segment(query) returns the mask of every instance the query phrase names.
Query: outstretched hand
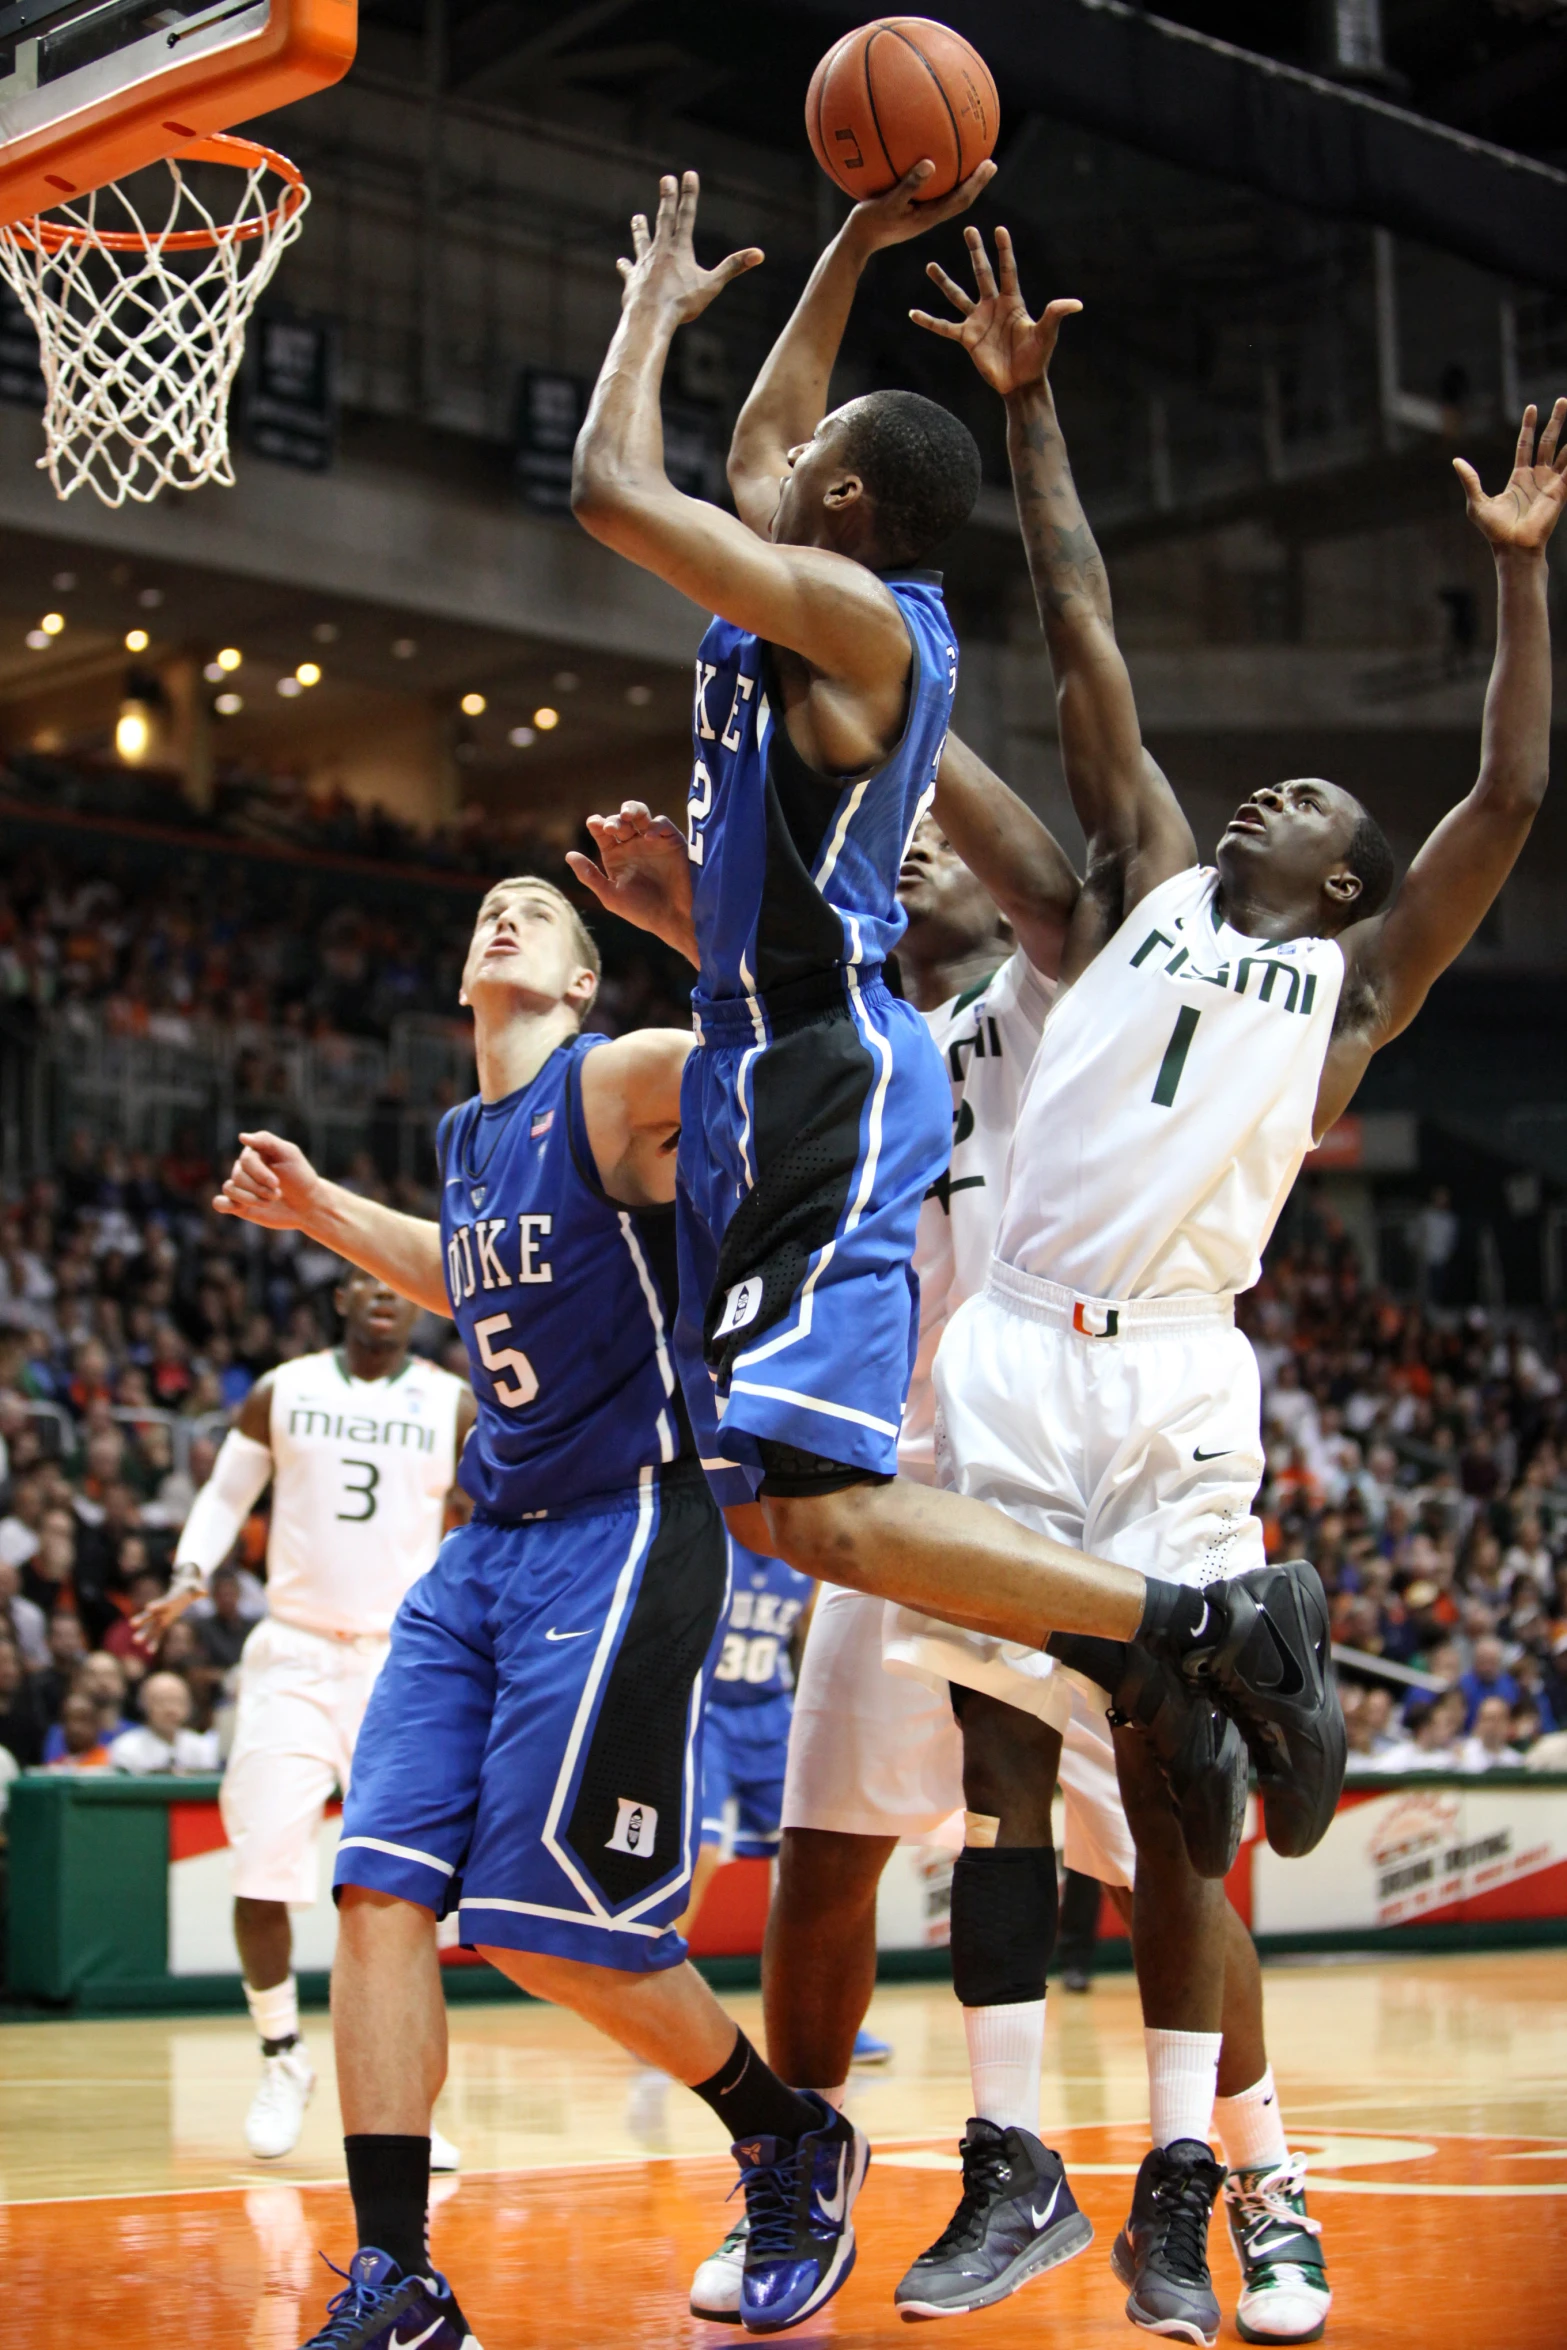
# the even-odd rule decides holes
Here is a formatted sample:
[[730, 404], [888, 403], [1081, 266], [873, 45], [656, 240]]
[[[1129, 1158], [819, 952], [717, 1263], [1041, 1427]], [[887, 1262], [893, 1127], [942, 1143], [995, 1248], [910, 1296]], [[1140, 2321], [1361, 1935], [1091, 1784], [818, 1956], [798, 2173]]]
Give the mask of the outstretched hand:
[[656, 219], [650, 232], [645, 214], [634, 214], [631, 225], [635, 259], [620, 258], [616, 265], [623, 281], [623, 310], [645, 303], [674, 311], [678, 324], [697, 318], [733, 279], [763, 262], [763, 252], [753, 246], [730, 254], [712, 270], [704, 269], [695, 258], [693, 238], [701, 182], [696, 171], [685, 171], [680, 178], [662, 176]]
[[602, 862], [576, 850], [566, 852], [571, 870], [607, 910], [665, 940], [678, 951], [695, 960], [690, 855], [685, 836], [668, 817], [653, 814], [644, 802], [626, 801], [615, 816], [587, 816], [586, 827]]
[[264, 1130], [240, 1135], [241, 1151], [212, 1204], [215, 1211], [273, 1229], [303, 1229], [320, 1188], [320, 1178], [303, 1152], [292, 1142]]
[[1512, 474], [1504, 488], [1494, 496], [1487, 495], [1473, 466], [1458, 457], [1452, 461], [1465, 489], [1469, 516], [1491, 545], [1531, 552], [1543, 549], [1560, 518], [1567, 495], [1567, 444], [1562, 433], [1567, 421], [1567, 398], [1557, 399], [1536, 444], [1537, 408], [1532, 402], [1524, 411]]
[[978, 298], [970, 297], [935, 261], [927, 264], [927, 274], [960, 314], [957, 319], [938, 318], [917, 309], [910, 313], [913, 323], [934, 334], [962, 344], [986, 382], [1003, 397], [1045, 379], [1063, 320], [1083, 308], [1074, 297], [1054, 300], [1037, 319], [1031, 316], [1019, 288], [1010, 233], [1003, 227], [995, 230], [996, 266], [993, 271], [980, 230], [971, 226], [965, 232]]
[[936, 170], [933, 160], [921, 159], [890, 191], [856, 204], [848, 219], [844, 231], [866, 254], [912, 239], [967, 210], [994, 176], [998, 166], [988, 158], [943, 198], [923, 198], [922, 191]]

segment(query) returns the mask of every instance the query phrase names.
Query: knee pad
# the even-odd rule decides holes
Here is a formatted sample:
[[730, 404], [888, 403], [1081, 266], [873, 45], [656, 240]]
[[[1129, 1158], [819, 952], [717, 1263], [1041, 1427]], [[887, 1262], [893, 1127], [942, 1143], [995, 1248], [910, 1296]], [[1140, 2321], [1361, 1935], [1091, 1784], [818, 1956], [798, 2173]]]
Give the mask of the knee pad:
[[1059, 1899], [1055, 1851], [1049, 1847], [965, 1848], [955, 1864], [952, 1883], [951, 1944], [954, 1988], [961, 2005], [975, 2008], [1035, 2001], [1045, 1995], [1046, 1974], [1056, 1937]]

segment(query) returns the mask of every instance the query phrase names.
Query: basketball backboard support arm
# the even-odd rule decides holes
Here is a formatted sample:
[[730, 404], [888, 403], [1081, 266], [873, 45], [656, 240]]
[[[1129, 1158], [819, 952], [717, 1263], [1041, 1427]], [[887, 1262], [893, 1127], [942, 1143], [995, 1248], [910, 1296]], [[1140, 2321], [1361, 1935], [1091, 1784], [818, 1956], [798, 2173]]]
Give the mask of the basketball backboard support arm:
[[0, 225], [16, 222], [136, 172], [210, 134], [284, 106], [340, 79], [355, 56], [358, 0], [12, 0], [0, 8]]

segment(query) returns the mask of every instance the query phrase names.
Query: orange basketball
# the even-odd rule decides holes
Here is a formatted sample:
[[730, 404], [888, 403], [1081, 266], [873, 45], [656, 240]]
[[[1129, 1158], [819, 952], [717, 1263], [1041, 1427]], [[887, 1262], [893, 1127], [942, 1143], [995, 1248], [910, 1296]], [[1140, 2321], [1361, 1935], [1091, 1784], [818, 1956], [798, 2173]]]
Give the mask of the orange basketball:
[[968, 41], [951, 29], [922, 17], [894, 17], [874, 21], [842, 37], [823, 57], [812, 76], [806, 104], [806, 127], [817, 162], [844, 192], [858, 199], [889, 191], [922, 158], [929, 157], [937, 167], [924, 192], [927, 200], [946, 195], [992, 153], [999, 129], [998, 97], [989, 68]]

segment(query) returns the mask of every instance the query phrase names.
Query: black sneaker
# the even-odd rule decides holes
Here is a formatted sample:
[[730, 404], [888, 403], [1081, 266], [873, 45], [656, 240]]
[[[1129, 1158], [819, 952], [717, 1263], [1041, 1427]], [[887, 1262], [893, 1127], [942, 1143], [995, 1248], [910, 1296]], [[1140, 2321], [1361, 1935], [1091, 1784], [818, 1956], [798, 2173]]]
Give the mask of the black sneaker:
[[856, 2249], [852, 2213], [870, 2158], [869, 2142], [856, 2126], [813, 2091], [800, 2092], [821, 2114], [820, 2126], [792, 2142], [768, 2136], [737, 2143], [732, 2150], [740, 2166], [748, 2221], [738, 2308], [740, 2323], [751, 2332], [779, 2332], [812, 2315], [839, 2291], [854, 2267]]
[[304, 2350], [418, 2350], [480, 2350], [444, 2277], [404, 2274], [387, 2254], [367, 2246], [356, 2253], [347, 2272], [333, 2270], [344, 2279], [344, 2290], [330, 2300], [326, 2325], [304, 2345]]
[[1246, 1744], [1235, 1722], [1217, 1708], [1205, 1691], [1192, 1687], [1177, 1665], [1134, 1640], [1124, 1647], [1125, 1669], [1117, 1687], [1111, 1691], [1110, 1721], [1139, 1727], [1168, 1786], [1192, 1866], [1205, 1879], [1223, 1879], [1239, 1853], [1244, 1826], [1249, 1770]]
[[1060, 2156], [1026, 2131], [971, 2118], [961, 2145], [964, 2190], [953, 2218], [938, 2240], [914, 2262], [896, 2289], [895, 2304], [906, 2321], [967, 2313], [1000, 2302], [1033, 2277], [1073, 2257], [1092, 2241], [1092, 2225], [1075, 2203]]
[[1207, 1587], [1208, 1617], [1200, 1632], [1175, 1643], [1157, 1643], [1190, 1681], [1206, 1681], [1221, 1705], [1237, 1721], [1256, 1767], [1268, 1842], [1283, 1857], [1300, 1857], [1319, 1843], [1333, 1818], [1344, 1778], [1348, 1742], [1332, 1664], [1329, 1608], [1319, 1576], [1309, 1561], [1271, 1565]]
[[1125, 2313], [1138, 2327], [1212, 2349], [1219, 2331], [1220, 2312], [1207, 2262], [1207, 2236], [1210, 2213], [1226, 2173], [1204, 2142], [1183, 2139], [1149, 2154], [1139, 2168], [1128, 2222], [1116, 2238], [1111, 2257], [1114, 2274], [1130, 2288]]

